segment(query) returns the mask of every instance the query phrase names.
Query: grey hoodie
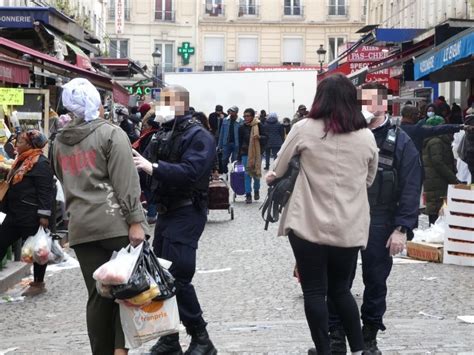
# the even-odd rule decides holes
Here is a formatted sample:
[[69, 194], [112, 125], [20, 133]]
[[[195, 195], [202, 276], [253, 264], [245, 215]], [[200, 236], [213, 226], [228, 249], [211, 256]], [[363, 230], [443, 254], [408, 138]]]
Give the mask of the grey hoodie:
[[52, 158], [56, 174], [63, 186], [66, 198], [66, 205], [70, 214], [69, 231], [70, 246], [94, 241], [127, 236], [130, 223], [145, 223], [144, 213], [140, 201], [141, 192], [138, 174], [133, 161], [130, 143], [125, 133], [118, 127], [102, 119], [86, 122], [77, 118], [57, 135], [54, 145]]

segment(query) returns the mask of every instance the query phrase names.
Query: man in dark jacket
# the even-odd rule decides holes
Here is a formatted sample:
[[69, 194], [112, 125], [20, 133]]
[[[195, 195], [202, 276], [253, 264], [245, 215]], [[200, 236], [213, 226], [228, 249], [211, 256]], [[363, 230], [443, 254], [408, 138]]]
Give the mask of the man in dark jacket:
[[269, 114], [267, 119], [263, 126], [267, 137], [267, 141], [265, 151], [265, 170], [269, 170], [270, 161], [270, 157], [276, 158], [276, 156], [282, 145], [285, 137], [285, 133], [284, 126], [278, 121], [278, 117], [276, 113], [273, 112]]
[[[379, 148], [379, 167], [375, 181], [368, 191], [371, 217], [368, 243], [366, 249], [361, 252], [364, 288], [363, 303], [361, 309], [361, 317], [363, 322], [364, 354], [373, 355], [382, 354], [377, 346], [376, 336], [379, 330], [385, 330], [383, 317], [386, 310], [387, 280], [390, 274], [392, 266], [392, 256], [397, 254], [404, 250], [407, 237], [407, 231], [414, 228], [418, 219], [419, 200], [421, 185], [421, 165], [419, 153], [411, 140], [406, 133], [391, 124], [389, 119], [384, 116], [387, 109], [387, 89], [379, 84], [371, 83], [363, 86], [361, 94], [362, 108], [372, 114], [372, 118], [368, 120], [369, 126], [372, 130]], [[328, 302], [330, 313], [329, 325], [331, 342], [331, 353], [346, 353], [346, 346], [344, 329], [334, 311], [329, 298]]]
[[401, 111], [402, 119], [400, 128], [410, 137], [419, 153], [421, 153], [423, 146], [423, 141], [427, 138], [439, 135], [450, 134], [458, 132], [465, 127], [461, 124], [446, 124], [438, 126], [430, 126], [425, 124], [425, 121], [419, 121], [419, 117], [420, 113], [417, 107], [410, 105], [405, 105]]
[[223, 112], [223, 106], [221, 105], [216, 105], [215, 110], [215, 112], [211, 113], [209, 116], [209, 124], [211, 129], [211, 133], [215, 136], [217, 141], [219, 134], [219, 130], [222, 120], [228, 115]]
[[[215, 158], [215, 139], [206, 129], [189, 114], [189, 92], [181, 86], [171, 86], [163, 89], [160, 99], [161, 106], [155, 110], [156, 117], [162, 124], [162, 128], [153, 138], [147, 150], [147, 159], [137, 154], [134, 159], [138, 169], [142, 170], [151, 177], [151, 186], [158, 209], [159, 217], [156, 223], [153, 247], [158, 256], [171, 261], [172, 265], [170, 271], [176, 280], [178, 308], [181, 320], [191, 338], [191, 343], [186, 353], [194, 355], [216, 355], [217, 351], [209, 338], [206, 328], [207, 324], [202, 316], [202, 311], [192, 282], [196, 266], [196, 253], [199, 241], [207, 220], [207, 195], [211, 171]], [[152, 355], [182, 354], [181, 346], [179, 342], [179, 333], [161, 337], [151, 350]]]

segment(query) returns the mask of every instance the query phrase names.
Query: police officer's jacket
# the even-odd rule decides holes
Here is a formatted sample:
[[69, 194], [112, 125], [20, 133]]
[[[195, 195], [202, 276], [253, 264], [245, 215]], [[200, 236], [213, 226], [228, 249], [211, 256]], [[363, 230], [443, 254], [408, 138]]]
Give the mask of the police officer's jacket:
[[195, 202], [199, 200], [206, 200], [211, 170], [215, 160], [216, 145], [214, 137], [197, 121], [190, 115], [178, 116], [175, 120], [165, 123], [160, 131], [155, 134], [151, 141], [146, 153], [147, 158], [158, 165], [153, 168], [151, 187], [154, 193], [156, 202], [164, 204], [168, 208], [182, 201], [191, 199]]
[[[417, 225], [421, 190], [421, 182], [422, 167], [419, 153], [414, 144], [409, 137], [403, 130], [391, 125], [388, 119], [379, 127], [372, 130], [375, 137], [379, 151], [379, 165], [376, 179], [369, 190], [369, 199], [371, 214], [371, 224], [379, 223], [382, 221], [393, 224], [394, 227], [401, 226], [412, 229]], [[387, 141], [391, 141], [389, 134], [395, 134], [395, 140], [392, 155], [387, 147]], [[389, 167], [391, 156], [393, 160], [392, 168]], [[395, 181], [391, 181], [390, 176], [394, 176]], [[393, 175], [389, 173], [393, 168]]]

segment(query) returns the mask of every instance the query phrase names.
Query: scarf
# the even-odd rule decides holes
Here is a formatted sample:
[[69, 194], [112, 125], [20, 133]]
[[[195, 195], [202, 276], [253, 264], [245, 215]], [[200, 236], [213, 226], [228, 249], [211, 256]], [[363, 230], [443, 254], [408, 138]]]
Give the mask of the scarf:
[[259, 125], [259, 119], [255, 118], [249, 125], [251, 127], [250, 138], [248, 153], [248, 160], [246, 170], [248, 175], [254, 178], [261, 178], [261, 166], [262, 160], [261, 153], [260, 140], [253, 137], [259, 137], [260, 133], [258, 123]]
[[30, 171], [31, 171], [34, 166], [38, 161], [43, 152], [42, 149], [31, 149], [24, 152], [16, 158], [12, 166], [12, 169], [8, 175], [7, 181], [12, 180], [12, 184], [16, 184], [22, 181], [23, 177]]

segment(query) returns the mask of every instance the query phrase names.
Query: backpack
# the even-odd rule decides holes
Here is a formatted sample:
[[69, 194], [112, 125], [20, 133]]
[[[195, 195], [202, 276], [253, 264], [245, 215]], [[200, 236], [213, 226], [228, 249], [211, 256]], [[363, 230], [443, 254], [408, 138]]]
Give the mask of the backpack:
[[287, 203], [293, 191], [300, 169], [300, 156], [298, 155], [293, 156], [288, 165], [288, 169], [283, 177], [274, 180], [269, 186], [267, 196], [264, 202], [260, 208], [262, 211], [262, 216], [265, 221], [265, 225], [264, 230], [268, 230], [268, 224], [278, 222], [280, 214]]

